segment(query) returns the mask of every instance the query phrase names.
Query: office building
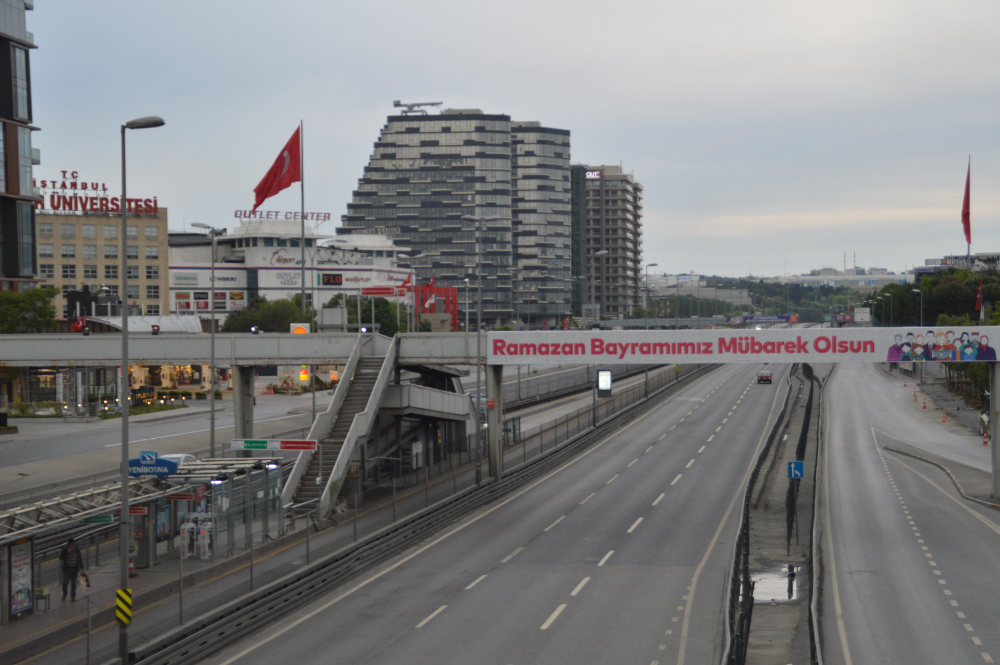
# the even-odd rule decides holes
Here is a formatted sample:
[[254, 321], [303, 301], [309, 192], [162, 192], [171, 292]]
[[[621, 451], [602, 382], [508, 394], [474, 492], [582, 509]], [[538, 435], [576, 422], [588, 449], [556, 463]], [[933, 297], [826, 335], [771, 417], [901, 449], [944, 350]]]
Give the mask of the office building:
[[[581, 307], [574, 314], [582, 315], [587, 303], [598, 305], [600, 315], [622, 318], [630, 316], [634, 309], [641, 306], [641, 282], [643, 277], [642, 236], [642, 185], [630, 174], [624, 172], [620, 166], [602, 166], [572, 165], [571, 176], [574, 208], [572, 212], [573, 236], [577, 241], [573, 259], [573, 277], [585, 284]], [[596, 252], [607, 251], [606, 255], [595, 257]]]
[[[75, 318], [83, 312], [71, 311], [69, 293], [86, 289], [92, 294], [110, 297], [113, 302], [120, 298], [122, 252], [120, 196], [113, 196], [106, 181], [93, 179], [73, 170], [57, 170], [49, 176], [34, 179], [41, 195], [36, 211], [38, 274], [42, 286], [59, 291], [53, 302], [57, 317]], [[160, 315], [168, 312], [168, 209], [160, 206], [157, 198], [130, 198], [129, 211], [126, 225], [127, 299], [132, 315]]]
[[570, 157], [570, 131], [545, 127], [538, 122], [512, 122], [511, 126], [512, 162], [512, 197], [511, 206], [514, 253], [514, 297], [517, 326], [528, 328], [555, 327], [572, 312], [572, 293], [571, 266], [572, 238], [569, 165]]
[[2, 128], [0, 135], [0, 236], [0, 290], [23, 290], [36, 284], [36, 262], [34, 205], [38, 195], [33, 184], [32, 166], [39, 163], [39, 152], [32, 148], [33, 115], [31, 89], [30, 50], [35, 48], [33, 35], [26, 30], [26, 10], [32, 9], [32, 2], [23, 0], [0, 0], [0, 121]]
[[500, 218], [482, 225], [482, 308], [484, 325], [497, 325], [513, 318], [512, 279], [511, 160], [511, 124], [509, 116], [485, 114], [477, 109], [446, 109], [439, 115], [407, 113], [389, 116], [374, 146], [374, 150], [337, 232], [341, 235], [378, 231], [409, 250], [400, 265], [412, 267], [418, 284], [425, 285], [434, 277], [435, 286], [464, 289], [466, 278], [474, 290], [477, 286], [477, 223], [461, 219], [465, 216]]

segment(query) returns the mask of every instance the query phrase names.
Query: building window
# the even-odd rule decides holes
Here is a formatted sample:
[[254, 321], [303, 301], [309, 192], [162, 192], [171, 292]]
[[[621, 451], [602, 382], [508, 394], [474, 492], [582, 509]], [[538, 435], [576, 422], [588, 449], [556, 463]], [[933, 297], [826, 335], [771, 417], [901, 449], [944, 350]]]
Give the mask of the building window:
[[136, 265], [127, 265], [127, 269], [126, 278], [130, 280], [139, 280], [139, 267]]
[[305, 242], [305, 246], [308, 247], [312, 247], [313, 245], [313, 240], [311, 239], [306, 239]]
[[149, 241], [157, 241], [159, 237], [158, 230], [158, 226], [145, 226], [145, 239]]
[[290, 247], [296, 248], [300, 246], [299, 239], [291, 239], [290, 242]]
[[71, 284], [63, 284], [62, 287], [62, 294], [64, 298], [71, 291], [77, 290], [76, 289], [75, 285]]
[[20, 194], [26, 196], [35, 196], [35, 189], [33, 185], [32, 168], [31, 130], [25, 127], [18, 127], [17, 132], [19, 153], [18, 160], [20, 179]]
[[138, 227], [129, 225], [127, 228], [127, 240], [138, 240]]
[[127, 285], [127, 299], [131, 300], [135, 300], [139, 298], [139, 285]]
[[160, 307], [157, 303], [156, 305], [146, 305], [146, 314], [151, 315], [158, 316], [160, 313]]
[[82, 259], [97, 259], [97, 245], [90, 245], [86, 244], [82, 246]]
[[159, 257], [158, 246], [145, 246], [145, 259], [158, 259]]
[[118, 245], [109, 245], [105, 244], [104, 247], [104, 259], [118, 259]]
[[252, 245], [253, 247], [257, 247], [258, 245], [258, 240], [257, 238], [253, 238], [252, 241]]
[[273, 247], [274, 245], [274, 239], [272, 238], [264, 238], [263, 241], [263, 246], [266, 247]]
[[96, 239], [97, 235], [97, 224], [81, 224], [82, 234], [82, 238], [87, 239]]
[[105, 279], [118, 279], [119, 275], [119, 269], [118, 265], [104, 265], [104, 275]]
[[285, 239], [279, 238], [277, 240], [277, 246], [280, 247], [285, 247], [287, 246], [287, 242]]
[[127, 245], [126, 256], [127, 259], [138, 259], [139, 255], [138, 249], [138, 245]]
[[38, 248], [38, 254], [40, 258], [53, 258], [54, 254], [54, 245], [50, 243], [39, 243]]
[[160, 295], [158, 285], [146, 285], [146, 299], [159, 299]]
[[118, 233], [118, 226], [111, 224], [105, 224], [103, 230], [104, 238], [109, 240], [118, 238], [117, 231]]
[[64, 223], [60, 225], [60, 230], [61, 232], [60, 237], [64, 239], [75, 239], [75, 234], [76, 226], [73, 224], [66, 224]]
[[40, 277], [45, 278], [54, 278], [54, 264], [39, 264], [39, 273]]
[[76, 258], [76, 246], [73, 244], [61, 244], [61, 258]]
[[63, 264], [61, 272], [63, 279], [76, 279], [76, 266], [72, 264]]
[[54, 230], [52, 223], [39, 222], [38, 225], [38, 233], [39, 237], [44, 237], [49, 238], [53, 237]]
[[109, 295], [117, 299], [119, 295], [119, 285], [107, 285]]
[[28, 54], [26, 49], [12, 45], [12, 74], [14, 105], [14, 116], [16, 120], [31, 121], [28, 96], [28, 77], [27, 70]]
[[20, 274], [24, 276], [33, 275], [35, 271], [35, 253], [34, 207], [31, 203], [18, 202], [17, 206], [18, 242], [18, 247], [20, 263]]
[[146, 268], [146, 278], [150, 280], [158, 280], [160, 276], [159, 265], [147, 265]]
[[97, 265], [83, 265], [83, 279], [98, 279], [98, 269]]

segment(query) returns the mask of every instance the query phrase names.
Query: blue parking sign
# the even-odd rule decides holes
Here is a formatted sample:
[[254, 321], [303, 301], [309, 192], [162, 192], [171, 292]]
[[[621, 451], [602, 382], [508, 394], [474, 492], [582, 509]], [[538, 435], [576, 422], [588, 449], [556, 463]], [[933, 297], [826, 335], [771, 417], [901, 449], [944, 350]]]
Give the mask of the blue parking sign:
[[804, 461], [794, 461], [788, 463], [788, 479], [799, 479], [804, 477]]

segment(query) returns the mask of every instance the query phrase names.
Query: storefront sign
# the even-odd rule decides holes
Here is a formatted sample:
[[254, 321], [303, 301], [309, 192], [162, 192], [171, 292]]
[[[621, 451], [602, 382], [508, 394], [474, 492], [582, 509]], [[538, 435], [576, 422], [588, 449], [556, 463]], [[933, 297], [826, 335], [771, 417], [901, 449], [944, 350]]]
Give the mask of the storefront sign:
[[[292, 220], [297, 221], [301, 219], [301, 213], [298, 211], [293, 212], [275, 211], [267, 211], [259, 210], [255, 211], [247, 210], [234, 210], [234, 217], [238, 219], [257, 220], [262, 220], [266, 219], [275, 220]], [[329, 221], [331, 218], [331, 213], [323, 212], [305, 212], [305, 221]]]
[[194, 299], [197, 300], [207, 300], [209, 299], [208, 292], [194, 292]]
[[[45, 212], [72, 213], [98, 212], [109, 213], [121, 212], [121, 197], [107, 197], [108, 189], [106, 183], [80, 180], [79, 171], [60, 171], [62, 177], [54, 179], [33, 179], [34, 186], [41, 190], [42, 198], [36, 205], [36, 210]], [[158, 214], [158, 204], [157, 197], [150, 198], [126, 198], [126, 207], [129, 213]]]
[[231, 300], [243, 300], [244, 294], [243, 292], [230, 292], [229, 296]]
[[770, 362], [917, 362], [950, 361], [954, 362], [997, 361], [997, 355], [991, 341], [1000, 340], [1000, 327], [899, 328], [790, 329], [770, 330], [605, 331], [491, 332], [488, 336], [488, 363], [496, 365], [590, 363], [747, 363]]
[[186, 273], [176, 272], [172, 274], [175, 284], [197, 284], [198, 280], [198, 276], [197, 273]]
[[188, 292], [177, 292], [175, 295], [175, 299], [180, 300], [185, 299], [189, 299], [190, 297], [190, 293]]
[[226, 300], [227, 298], [226, 292], [222, 291], [222, 292], [215, 291], [217, 292], [214, 292], [214, 299], [217, 300]]

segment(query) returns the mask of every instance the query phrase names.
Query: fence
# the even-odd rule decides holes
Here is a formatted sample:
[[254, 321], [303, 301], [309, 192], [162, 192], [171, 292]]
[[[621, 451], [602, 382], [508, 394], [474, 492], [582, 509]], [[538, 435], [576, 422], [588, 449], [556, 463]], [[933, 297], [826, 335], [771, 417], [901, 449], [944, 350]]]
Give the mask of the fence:
[[521, 365], [515, 368], [519, 380], [504, 385], [504, 404], [510, 406], [543, 398], [548, 399], [570, 391], [591, 385], [595, 382], [598, 370], [611, 370], [615, 379], [648, 369], [649, 365], [591, 365], [520, 380]]
[[749, 641], [749, 632], [752, 616], [754, 600], [754, 583], [750, 577], [749, 557], [750, 553], [750, 515], [752, 499], [760, 472], [780, 429], [787, 410], [791, 391], [789, 386], [781, 409], [771, 428], [764, 445], [754, 462], [745, 491], [739, 529], [734, 549], [733, 566], [730, 579], [726, 617], [727, 623], [727, 648], [724, 662], [730, 665], [744, 665]]

